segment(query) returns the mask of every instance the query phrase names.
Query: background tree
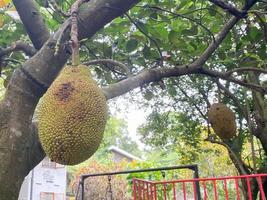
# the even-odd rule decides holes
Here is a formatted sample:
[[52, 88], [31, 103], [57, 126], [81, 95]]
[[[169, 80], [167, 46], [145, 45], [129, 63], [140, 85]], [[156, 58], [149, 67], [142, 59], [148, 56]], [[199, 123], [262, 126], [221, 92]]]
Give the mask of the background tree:
[[129, 137], [129, 134], [127, 128], [127, 123], [123, 119], [119, 119], [115, 117], [111, 116], [108, 120], [106, 126], [106, 128], [104, 134], [103, 140], [98, 150], [94, 155], [93, 158], [97, 160], [108, 161], [106, 160], [110, 159], [109, 147], [114, 146], [116, 146], [132, 154], [137, 156], [141, 155], [141, 151], [137, 144], [133, 139]]
[[[95, 78], [103, 85], [103, 90], [107, 99], [122, 95], [136, 88], [140, 88], [147, 101], [155, 96], [163, 100], [157, 104], [152, 101], [148, 103], [160, 108], [167, 104], [172, 105], [181, 104], [179, 99], [184, 97], [190, 104], [184, 107], [185, 111], [193, 113], [202, 111], [200, 122], [205, 122], [206, 113], [202, 110], [207, 107], [202, 102], [208, 103], [219, 87], [236, 110], [248, 123], [240, 118], [240, 127], [249, 124], [247, 128], [260, 142], [265, 154], [267, 150], [266, 113], [266, 103], [264, 96], [266, 89], [260, 74], [266, 73], [266, 1], [246, 1], [240, 0], [229, 3], [221, 0], [204, 1], [200, 0], [185, 1], [149, 0], [140, 1], [136, 0], [85, 0], [79, 9], [78, 18], [79, 37], [81, 46], [80, 51], [83, 62], [87, 62], [94, 73]], [[3, 4], [1, 9], [0, 50], [1, 75], [4, 79], [6, 88], [3, 99], [0, 104], [0, 194], [3, 199], [16, 199], [23, 179], [33, 167], [37, 165], [45, 155], [38, 140], [38, 130], [36, 124], [31, 120], [39, 100], [68, 60], [71, 54], [70, 45], [70, 29], [69, 10], [73, 0], [55, 1], [12, 0], [13, 4]], [[230, 147], [234, 141], [215, 141]], [[166, 95], [176, 97], [178, 101], [164, 100]], [[240, 172], [249, 173], [243, 163], [235, 165], [244, 168]], [[201, 100], [194, 97], [192, 102], [189, 97], [193, 94], [200, 96]], [[18, 12], [21, 22], [13, 13], [14, 8]], [[181, 85], [186, 92], [177, 93]], [[244, 132], [240, 131], [237, 138], [242, 138]], [[263, 166], [258, 171], [266, 171]], [[193, 85], [194, 93], [189, 91]]]

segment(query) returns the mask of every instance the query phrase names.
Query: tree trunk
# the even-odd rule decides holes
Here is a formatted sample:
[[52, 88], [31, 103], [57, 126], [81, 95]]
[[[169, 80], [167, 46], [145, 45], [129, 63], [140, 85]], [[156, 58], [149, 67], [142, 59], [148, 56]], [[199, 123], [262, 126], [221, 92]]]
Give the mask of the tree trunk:
[[266, 155], [267, 153], [267, 134], [263, 133], [262, 133], [256, 137], [260, 140], [262, 146], [265, 153]]
[[[39, 145], [37, 135], [37, 130], [32, 122], [32, 117], [39, 98], [35, 96], [29, 87], [25, 90], [25, 86], [29, 84], [29, 80], [26, 80], [21, 70], [17, 70], [14, 74], [13, 79], [10, 84], [4, 99], [0, 104], [0, 145], [1, 143], [0, 152], [0, 189], [1, 199], [6, 200], [17, 200], [21, 185], [25, 177], [35, 165], [37, 165], [44, 156], [44, 153], [41, 147], [35, 148]], [[37, 148], [40, 151], [36, 151]]]
[[[261, 195], [258, 183], [257, 181], [253, 181], [252, 185], [253, 183], [252, 192], [253, 192], [252, 199], [255, 200], [259, 199], [260, 200], [264, 200], [262, 197], [261, 199]], [[264, 193], [265, 198], [266, 200], [267, 196], [267, 180], [263, 180], [265, 181], [262, 181], [262, 185]]]

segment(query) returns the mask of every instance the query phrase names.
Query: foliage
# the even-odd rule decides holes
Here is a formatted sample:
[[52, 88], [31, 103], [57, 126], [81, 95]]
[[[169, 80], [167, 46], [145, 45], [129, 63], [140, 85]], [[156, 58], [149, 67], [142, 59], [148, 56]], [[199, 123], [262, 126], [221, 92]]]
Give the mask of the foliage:
[[104, 162], [108, 160], [109, 158], [109, 150], [108, 150], [110, 146], [116, 146], [134, 155], [140, 155], [141, 153], [138, 146], [136, 142], [131, 139], [128, 135], [127, 124], [123, 119], [116, 118], [115, 116], [110, 116], [110, 118], [108, 119], [104, 134], [103, 139], [98, 150], [97, 151], [94, 156], [94, 158], [98, 160], [102, 160]]
[[[139, 129], [140, 133], [142, 134], [143, 140], [147, 145], [152, 146], [152, 156], [147, 156], [151, 159], [156, 161], [162, 159], [161, 163], [181, 165], [194, 164], [198, 164], [199, 166], [201, 177], [226, 176], [232, 174], [232, 175], [236, 174], [233, 164], [228, 155], [226, 148], [220, 145], [211, 143], [207, 141], [203, 141], [207, 138], [207, 132], [198, 121], [191, 120], [190, 117], [183, 113], [167, 112], [169, 113], [154, 113], [150, 115], [147, 123], [142, 125]], [[170, 156], [170, 152], [172, 152]]]
[[4, 80], [0, 78], [0, 101], [2, 99], [5, 91], [4, 87], [3, 83], [4, 85]]
[[0, 0], [0, 8], [2, 8], [8, 5], [11, 1], [12, 0]]
[[158, 112], [153, 112], [149, 115], [147, 124], [142, 126], [139, 130], [145, 142], [150, 145], [162, 147], [167, 147], [170, 145], [183, 145], [182, 143], [188, 144], [192, 146], [195, 146], [199, 140], [200, 124], [196, 119], [196, 121], [189, 119], [191, 118], [184, 113], [167, 112], [161, 114]]

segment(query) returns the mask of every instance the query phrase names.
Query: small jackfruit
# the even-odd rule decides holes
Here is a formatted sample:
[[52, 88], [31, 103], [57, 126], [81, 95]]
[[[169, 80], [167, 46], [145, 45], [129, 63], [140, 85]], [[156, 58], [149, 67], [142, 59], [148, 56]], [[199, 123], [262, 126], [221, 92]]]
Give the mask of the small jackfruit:
[[215, 133], [222, 139], [230, 139], [236, 135], [236, 127], [235, 116], [233, 112], [225, 105], [221, 103], [216, 103], [210, 106], [208, 113], [208, 119]]
[[40, 141], [45, 152], [50, 159], [58, 163], [68, 165], [73, 165], [81, 163], [93, 155], [98, 148], [101, 142], [107, 119], [107, 106], [106, 99], [101, 89], [97, 86], [96, 82], [92, 79], [91, 74], [87, 66], [80, 65], [75, 67], [71, 66], [65, 67], [44, 95], [41, 102], [37, 113], [39, 134]]

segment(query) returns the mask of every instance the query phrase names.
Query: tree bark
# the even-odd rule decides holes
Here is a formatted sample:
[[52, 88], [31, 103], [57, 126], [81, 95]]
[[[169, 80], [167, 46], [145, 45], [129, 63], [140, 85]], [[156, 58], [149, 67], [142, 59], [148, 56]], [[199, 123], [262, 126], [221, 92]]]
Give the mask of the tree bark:
[[[64, 31], [62, 39], [63, 44], [69, 40], [69, 30], [65, 28], [68, 21], [52, 36], [48, 40], [38, 52], [24, 64], [21, 68], [16, 70], [13, 74], [3, 100], [0, 103], [0, 168], [0, 198], [4, 200], [17, 200], [20, 188], [25, 176], [42, 160], [45, 155], [38, 141], [37, 129], [32, 122], [32, 118], [37, 104], [40, 98], [55, 78], [68, 59], [70, 55], [69, 49], [62, 45], [56, 55], [55, 52], [55, 45], [61, 32]], [[79, 12], [79, 33], [80, 39], [90, 37], [113, 19], [121, 15], [135, 4], [139, 2], [138, 0], [110, 0], [107, 7], [107, 0], [92, 0], [82, 6]]]
[[[13, 3], [21, 19], [28, 34], [33, 44], [36, 49], [40, 49], [47, 40], [48, 39], [50, 35], [49, 31], [44, 22], [43, 18], [39, 12], [35, 2], [32, 0], [13, 0]], [[27, 10], [26, 12], [24, 11]]]
[[22, 182], [24, 178], [35, 165], [43, 158], [44, 154], [40, 147], [38, 153], [37, 151], [38, 159], [32, 160], [31, 156], [33, 153], [37, 137], [36, 130], [33, 126], [32, 121], [33, 112], [38, 102], [38, 98], [27, 90], [21, 89], [28, 85], [29, 81], [22, 72], [19, 70], [14, 74], [4, 99], [0, 105], [0, 111], [1, 113], [0, 118], [1, 122], [0, 127], [0, 142], [1, 146], [0, 151], [0, 169], [1, 173], [0, 178], [0, 193], [2, 199], [16, 199]]
[[[267, 155], [267, 103], [264, 97], [264, 94], [256, 91], [252, 91], [253, 107], [253, 112], [256, 125], [256, 128], [257, 132], [255, 135], [260, 141], [265, 152]], [[258, 74], [255, 72], [250, 72], [248, 77], [249, 81], [253, 83], [260, 84], [259, 79], [259, 74]]]

